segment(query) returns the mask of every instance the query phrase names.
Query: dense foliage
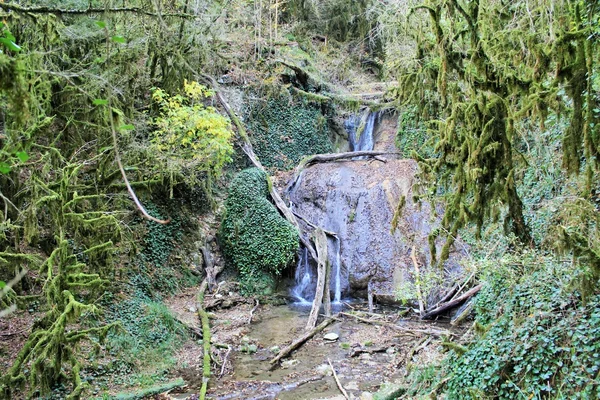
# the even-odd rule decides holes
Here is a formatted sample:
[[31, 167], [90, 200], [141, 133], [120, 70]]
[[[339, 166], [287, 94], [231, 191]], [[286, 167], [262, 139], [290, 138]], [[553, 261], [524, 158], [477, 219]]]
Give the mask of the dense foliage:
[[269, 294], [274, 288], [275, 279], [294, 258], [299, 245], [299, 239], [297, 230], [279, 214], [276, 208], [267, 200], [268, 190], [267, 176], [260, 169], [253, 168], [239, 172], [231, 183], [228, 197], [225, 204], [226, 209], [220, 230], [220, 239], [224, 253], [231, 263], [239, 272], [243, 291], [246, 293]]
[[268, 100], [265, 104], [258, 103], [248, 114], [249, 128], [252, 134], [251, 139], [256, 152], [265, 166], [283, 169], [290, 169], [297, 165], [302, 158], [307, 155], [333, 152], [329, 133], [329, 123], [327, 117], [332, 115], [330, 110], [323, 113], [320, 106], [290, 97], [280, 96]]
[[[599, 144], [597, 107], [600, 88], [597, 84], [598, 58], [597, 5], [593, 2], [550, 1], [517, 2], [508, 6], [501, 1], [490, 0], [465, 3], [458, 1], [430, 1], [415, 6], [407, 15], [406, 29], [414, 44], [412, 55], [394, 73], [400, 80], [398, 94], [401, 101], [418, 106], [432, 132], [436, 157], [420, 159], [425, 178], [432, 183], [433, 191], [445, 194], [447, 207], [444, 216], [444, 226], [452, 238], [469, 223], [474, 223], [481, 229], [486, 221], [497, 220], [505, 208], [503, 216], [506, 230], [514, 232], [524, 243], [531, 243], [531, 232], [524, 219], [522, 200], [517, 190], [518, 170], [522, 159], [517, 149], [523, 122], [535, 121], [543, 126], [550, 113], [562, 114], [569, 122], [563, 137], [563, 165], [568, 172], [585, 171], [587, 182], [582, 196], [589, 196], [597, 170], [596, 156]], [[440, 257], [445, 258], [453, 240], [449, 240]]]
[[[595, 339], [600, 332], [600, 299], [593, 297], [587, 305], [581, 305], [578, 296], [561, 283], [573, 279], [578, 279], [571, 267], [549, 259], [526, 254], [518, 259], [503, 259], [501, 267], [489, 272], [486, 280], [487, 284], [476, 300], [476, 323], [481, 334], [464, 355], [449, 357], [450, 368], [448, 386], [448, 394], [451, 398], [476, 399], [484, 397], [507, 398], [538, 396], [550, 396], [554, 398], [596, 398], [600, 392], [596, 378], [600, 369], [600, 346]], [[535, 271], [526, 271], [533, 266]]]

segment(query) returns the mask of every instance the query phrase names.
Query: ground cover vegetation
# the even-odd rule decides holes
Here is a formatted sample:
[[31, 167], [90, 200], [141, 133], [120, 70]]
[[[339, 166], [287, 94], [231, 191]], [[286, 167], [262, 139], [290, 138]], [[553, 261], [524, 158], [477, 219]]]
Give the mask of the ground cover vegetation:
[[[470, 244], [469, 272], [485, 285], [475, 301], [473, 329], [458, 343], [449, 343], [445, 360], [414, 370], [400, 385], [404, 397], [445, 395], [449, 398], [597, 398], [600, 361], [598, 354], [600, 239], [598, 152], [600, 148], [599, 8], [593, 0], [553, 1], [347, 1], [157, 1], [45, 1], [0, 2], [0, 253], [0, 310], [31, 309], [37, 313], [29, 337], [0, 379], [1, 396], [77, 398], [108, 393], [110, 382], [147, 386], [165, 379], [175, 348], [185, 340], [186, 330], [162, 304], [163, 296], [199, 280], [171, 257], [181, 235], [197, 235], [199, 214], [221, 212], [223, 171], [234, 154], [234, 125], [219, 108], [211, 75], [240, 89], [249, 104], [238, 110], [259, 156], [271, 170], [292, 168], [304, 155], [332, 150], [331, 129], [335, 114], [365, 103], [351, 97], [351, 86], [378, 81], [387, 81], [386, 106], [397, 109], [400, 121], [397, 143], [402, 154], [416, 158], [421, 165], [420, 197], [445, 203], [443, 227], [433, 235], [448, 235], [447, 246], [433, 258], [444, 261], [454, 238], [460, 235]], [[298, 247], [297, 234], [266, 198], [271, 182], [258, 168], [239, 172], [230, 186], [219, 237], [229, 262], [239, 272], [245, 293], [269, 292]], [[141, 219], [138, 208], [157, 221]], [[239, 171], [232, 167], [224, 172], [228, 178]], [[145, 372], [147, 362], [161, 367]], [[88, 359], [78, 350], [94, 350]]]

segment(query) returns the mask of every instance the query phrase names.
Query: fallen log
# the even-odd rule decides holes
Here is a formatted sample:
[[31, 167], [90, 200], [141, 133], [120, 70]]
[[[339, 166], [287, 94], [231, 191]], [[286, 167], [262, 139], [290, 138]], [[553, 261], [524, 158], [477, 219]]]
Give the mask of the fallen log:
[[277, 356], [270, 360], [270, 364], [274, 365], [293, 351], [299, 348], [305, 342], [313, 337], [317, 333], [323, 330], [335, 320], [336, 320], [339, 315], [338, 313], [330, 318], [325, 319], [323, 322], [299, 338], [295, 340], [289, 345], [280, 351]]
[[445, 336], [454, 336], [454, 334], [448, 330], [437, 329], [429, 328], [424, 329], [403, 327], [390, 323], [377, 320], [372, 320], [364, 318], [351, 314], [342, 312], [341, 315], [347, 316], [355, 319], [362, 322], [387, 327], [398, 332], [412, 334], [425, 334], [434, 336], [438, 337]]
[[186, 385], [185, 381], [181, 377], [173, 381], [148, 388], [130, 393], [123, 393], [117, 394], [114, 398], [118, 400], [139, 400], [164, 393], [166, 393], [174, 389], [179, 388], [185, 387]]
[[462, 295], [446, 303], [442, 304], [435, 309], [429, 312], [422, 316], [422, 319], [429, 319], [438, 315], [454, 307], [478, 293], [482, 289], [482, 284], [479, 284], [468, 291]]

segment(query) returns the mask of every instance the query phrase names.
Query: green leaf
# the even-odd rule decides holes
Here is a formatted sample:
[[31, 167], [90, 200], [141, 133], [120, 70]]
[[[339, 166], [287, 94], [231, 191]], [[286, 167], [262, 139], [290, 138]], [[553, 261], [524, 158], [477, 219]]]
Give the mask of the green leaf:
[[6, 285], [7, 284], [3, 281], [0, 281], [0, 289], [3, 289]]
[[106, 27], [106, 23], [105, 22], [100, 20], [95, 22], [98, 27], [100, 28], [104, 28]]
[[0, 162], [0, 173], [5, 174], [6, 174], [10, 173], [11, 169], [10, 165], [7, 164], [3, 162]]
[[29, 156], [26, 152], [22, 151], [18, 152], [16, 152], [15, 155], [19, 158], [21, 162], [25, 162], [29, 160], [30, 157]]
[[112, 39], [114, 42], [124, 44], [126, 43], [126, 39], [124, 37], [120, 36], [113, 36]]
[[130, 131], [135, 129], [134, 125], [130, 124], [125, 124], [127, 125], [123, 125], [118, 128], [121, 130], [128, 130]]
[[18, 52], [21, 50], [21, 47], [14, 43], [14, 42], [7, 38], [0, 38], [0, 43], [4, 44], [8, 49], [13, 51]]
[[94, 105], [107, 105], [108, 103], [108, 101], [104, 99], [94, 99], [93, 102]]

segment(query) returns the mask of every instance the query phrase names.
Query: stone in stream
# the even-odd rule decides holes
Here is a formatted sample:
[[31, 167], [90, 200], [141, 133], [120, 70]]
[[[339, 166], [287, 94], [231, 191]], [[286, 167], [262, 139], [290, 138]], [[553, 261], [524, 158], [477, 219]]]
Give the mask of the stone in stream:
[[333, 332], [331, 332], [324, 335], [323, 339], [327, 341], [336, 341], [339, 339], [339, 335]]
[[269, 349], [271, 353], [272, 353], [276, 354], [280, 352], [280, 347], [276, 345], [274, 346], [273, 346]]

